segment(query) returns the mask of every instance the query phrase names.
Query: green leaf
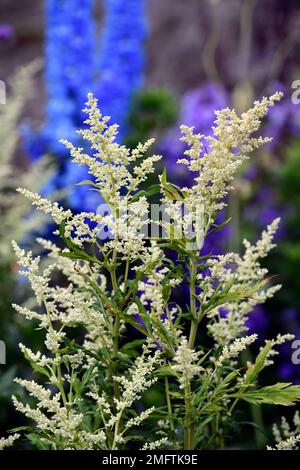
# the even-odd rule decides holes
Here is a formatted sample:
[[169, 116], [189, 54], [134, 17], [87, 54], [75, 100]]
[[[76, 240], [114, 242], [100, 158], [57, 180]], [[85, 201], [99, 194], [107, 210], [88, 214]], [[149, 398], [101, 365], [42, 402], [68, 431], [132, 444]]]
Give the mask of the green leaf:
[[[154, 375], [160, 377], [165, 377], [170, 376], [177, 377], [177, 376], [176, 372], [172, 369], [170, 365], [166, 365], [161, 367], [155, 371]], [[180, 396], [182, 396], [181, 393]]]
[[236, 378], [239, 374], [239, 370], [237, 369], [235, 369], [231, 371], [220, 384], [217, 389], [216, 391], [218, 394], [221, 390], [223, 393], [223, 390], [229, 386]]
[[165, 344], [168, 346], [169, 350], [174, 352], [174, 342], [171, 337], [169, 332], [162, 322], [159, 320], [153, 315], [152, 315], [150, 321], [151, 319], [151, 323], [156, 331], [156, 332]]
[[296, 403], [300, 401], [300, 386], [294, 385], [290, 383], [278, 383], [273, 385], [264, 387], [254, 390], [250, 390], [229, 395], [232, 398], [236, 397], [252, 404], [267, 404], [289, 406], [295, 405]]
[[213, 229], [209, 231], [208, 235], [215, 233], [223, 229], [225, 225], [227, 225], [232, 219], [232, 217], [230, 217], [221, 224], [219, 225], [213, 225], [214, 228]]
[[[69, 340], [68, 338], [64, 338], [64, 342], [66, 345], [66, 347], [65, 348], [60, 350], [60, 353], [71, 355], [76, 353], [76, 352], [80, 350], [84, 351], [87, 355], [96, 359], [99, 359], [97, 355], [83, 346], [75, 342], [75, 340]], [[102, 354], [104, 354], [103, 352], [102, 350]]]
[[164, 190], [165, 194], [166, 197], [171, 200], [175, 200], [184, 201], [184, 195], [181, 195], [181, 188], [167, 181], [167, 174], [166, 167], [165, 167], [161, 176], [161, 184]]
[[21, 426], [14, 428], [11, 429], [7, 432], [10, 433], [17, 433], [21, 431], [34, 431], [32, 432], [36, 431], [36, 428], [35, 428], [31, 426], [27, 426], [23, 425], [25, 426]]
[[208, 376], [203, 376], [201, 383], [201, 385], [195, 396], [195, 404], [198, 405], [199, 405], [205, 401], [207, 396], [207, 392], [209, 389], [211, 385], [211, 378]]
[[78, 183], [75, 184], [79, 186], [84, 185], [90, 185], [95, 187], [98, 188], [97, 184], [91, 180], [84, 180]]
[[127, 323], [131, 325], [139, 331], [144, 335], [147, 336], [147, 332], [148, 333], [145, 329], [133, 316], [128, 314], [125, 312], [120, 312], [120, 318], [126, 322]]
[[228, 282], [222, 289], [219, 285], [215, 290], [214, 294], [206, 304], [203, 304], [202, 309], [203, 312], [208, 313], [216, 308], [229, 302], [239, 302], [245, 298], [249, 298], [263, 286], [265, 281], [260, 282], [253, 285], [240, 285], [234, 288], [235, 279], [233, 278], [228, 281]]
[[162, 173], [161, 178], [161, 182], [162, 184], [166, 184], [167, 182], [167, 173], [166, 166], [165, 166]]
[[[27, 435], [28, 438], [37, 449], [38, 450], [47, 450], [48, 448], [48, 447], [36, 433], [37, 432], [34, 432]], [[42, 433], [40, 437], [44, 437]]]
[[170, 241], [172, 242], [167, 242], [159, 243], [159, 247], [162, 248], [164, 248], [176, 251], [179, 254], [186, 256], [187, 254], [187, 252], [182, 244], [179, 243], [181, 242]]
[[142, 196], [147, 197], [160, 193], [160, 189], [161, 189], [159, 184], [153, 184], [155, 185], [151, 185], [147, 190], [142, 190], [137, 193], [132, 197], [131, 202], [135, 202], [139, 200]]
[[250, 365], [245, 375], [245, 378], [244, 383], [247, 384], [251, 384], [255, 381], [259, 374], [264, 368], [265, 366], [265, 362], [269, 352], [272, 347], [272, 342], [267, 340], [266, 344], [261, 350], [256, 358], [255, 363]]
[[120, 352], [124, 353], [130, 356], [134, 356], [138, 354], [137, 348], [138, 348], [146, 341], [137, 339], [125, 344], [120, 348]]
[[95, 366], [95, 364], [92, 364], [83, 375], [79, 381], [77, 378], [77, 376], [72, 382], [73, 387], [76, 394], [79, 398], [82, 394], [87, 385], [91, 380], [90, 380], [92, 376]]
[[99, 260], [97, 258], [90, 255], [87, 252], [80, 248], [74, 243], [69, 239], [65, 237], [65, 228], [66, 220], [62, 221], [59, 227], [59, 232], [60, 236], [63, 240], [70, 251], [69, 253], [65, 253], [61, 252], [60, 254], [61, 256], [73, 259], [80, 259], [88, 261], [99, 264]]

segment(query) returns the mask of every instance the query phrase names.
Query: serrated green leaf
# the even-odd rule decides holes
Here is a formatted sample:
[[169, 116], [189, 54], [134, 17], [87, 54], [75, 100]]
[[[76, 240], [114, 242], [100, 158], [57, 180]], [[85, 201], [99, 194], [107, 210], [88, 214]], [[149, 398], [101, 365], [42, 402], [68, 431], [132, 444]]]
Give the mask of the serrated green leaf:
[[257, 378], [259, 374], [263, 369], [265, 366], [265, 362], [269, 352], [272, 347], [272, 342], [268, 341], [264, 347], [261, 350], [256, 358], [255, 363], [250, 365], [245, 375], [245, 378], [244, 383], [247, 384], [252, 384]]
[[300, 401], [300, 386], [294, 385], [290, 383], [279, 383], [272, 385], [253, 390], [249, 390], [229, 395], [233, 398], [238, 398], [253, 404], [259, 405], [260, 404], [267, 404], [287, 406], [291, 406], [295, 404]]

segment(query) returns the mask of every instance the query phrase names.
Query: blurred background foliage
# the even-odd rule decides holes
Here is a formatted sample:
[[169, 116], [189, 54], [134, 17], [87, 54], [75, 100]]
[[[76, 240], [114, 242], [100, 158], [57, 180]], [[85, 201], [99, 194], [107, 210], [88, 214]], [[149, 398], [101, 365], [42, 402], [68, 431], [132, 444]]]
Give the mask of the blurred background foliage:
[[[255, 239], [264, 226], [278, 216], [283, 219], [277, 239], [278, 247], [268, 262], [271, 272], [277, 274], [283, 287], [276, 298], [263, 307], [256, 308], [249, 320], [249, 329], [263, 338], [279, 332], [293, 332], [300, 339], [300, 278], [298, 272], [300, 260], [300, 105], [292, 103], [293, 81], [300, 78], [300, 5], [298, 0], [193, 0], [73, 0], [24, 0], [20, 2], [0, 0], [0, 77], [7, 85], [7, 105], [0, 105], [1, 132], [0, 151], [0, 205], [1, 213], [0, 246], [0, 336], [7, 343], [7, 365], [0, 365], [0, 432], [16, 424], [9, 397], [14, 387], [12, 381], [16, 373], [27, 373], [17, 348], [20, 340], [40, 348], [39, 333], [14, 316], [11, 302], [31, 304], [32, 300], [27, 288], [19, 279], [10, 248], [10, 239], [14, 238], [33, 248], [36, 233], [50, 233], [46, 219], [33, 222], [29, 207], [14, 192], [19, 185], [41, 190], [45, 194], [58, 194], [64, 203], [76, 210], [94, 209], [99, 202], [94, 194], [80, 187], [74, 190], [74, 184], [84, 178], [84, 170], [77, 168], [70, 162], [63, 146], [57, 142], [59, 138], [76, 139], [75, 129], [82, 124], [82, 109], [87, 91], [93, 91], [99, 100], [101, 109], [121, 125], [120, 140], [130, 147], [153, 136], [157, 139], [156, 150], [164, 154], [169, 177], [187, 186], [191, 183], [182, 167], [174, 165], [185, 147], [179, 141], [178, 125], [182, 123], [195, 126], [197, 132], [209, 134], [216, 110], [230, 105], [242, 113], [255, 99], [275, 90], [284, 90], [285, 98], [271, 112], [263, 128], [263, 134], [273, 136], [273, 142], [257, 153], [239, 175], [227, 209], [220, 216], [220, 223], [232, 216], [232, 223], [206, 241], [204, 250], [210, 254], [229, 249], [239, 251], [243, 237]], [[270, 371], [279, 379], [300, 383], [300, 367], [291, 363], [291, 347], [283, 347], [279, 367]], [[251, 414], [259, 428], [253, 430], [258, 446], [264, 446], [270, 416], [275, 420], [271, 409], [262, 415], [253, 410], [245, 410], [245, 422]], [[251, 446], [251, 434], [239, 430], [240, 446]], [[37, 58], [43, 59], [43, 65], [19, 69]], [[147, 398], [151, 405], [161, 398], [158, 389]], [[67, 186], [68, 192], [60, 193]]]

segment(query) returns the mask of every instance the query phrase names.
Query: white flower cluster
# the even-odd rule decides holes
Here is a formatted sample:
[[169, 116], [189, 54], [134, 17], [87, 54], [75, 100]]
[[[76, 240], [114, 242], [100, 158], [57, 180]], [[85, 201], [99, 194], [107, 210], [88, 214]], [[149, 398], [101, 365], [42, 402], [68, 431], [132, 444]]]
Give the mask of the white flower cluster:
[[299, 449], [298, 446], [298, 445], [300, 441], [300, 434], [296, 436], [292, 436], [283, 441], [282, 441], [277, 444], [276, 444], [275, 448], [273, 448], [269, 446], [267, 446], [267, 450], [295, 450]]
[[[168, 432], [162, 427], [155, 430], [143, 449], [154, 449], [171, 442], [180, 442], [179, 422], [183, 424], [183, 446], [193, 450], [197, 433], [201, 442], [207, 439], [201, 435], [201, 421], [219, 425], [225, 417], [218, 405], [210, 407], [211, 396], [225, 404], [231, 400], [230, 390], [239, 389], [241, 398], [247, 384], [235, 379], [226, 383], [226, 394], [222, 397], [222, 379], [229, 366], [235, 368], [238, 355], [256, 340], [257, 335], [245, 336], [247, 317], [254, 307], [273, 295], [280, 286], [266, 287], [267, 270], [261, 267], [260, 262], [274, 246], [273, 238], [279, 223], [278, 218], [263, 232], [259, 241], [253, 245], [244, 240], [245, 252], [243, 256], [233, 253], [216, 257], [198, 257], [202, 236], [206, 236], [215, 219], [216, 211], [223, 207], [235, 172], [249, 153], [269, 139], [252, 138], [267, 110], [281, 97], [279, 93], [255, 103], [252, 109], [238, 117], [235, 112], [227, 109], [217, 113], [213, 136], [206, 138], [208, 151], [204, 152], [203, 136], [193, 134], [193, 129], [183, 126], [184, 140], [189, 146], [182, 161], [191, 171], [196, 172], [195, 183], [191, 188], [180, 188], [167, 182], [165, 171], [160, 178], [162, 199], [170, 219], [167, 223], [175, 236], [180, 227], [185, 231], [196, 222], [197, 249], [190, 250], [185, 239], [173, 244], [172, 236], [163, 241], [155, 239], [144, 240], [143, 225], [149, 225], [147, 190], [138, 192], [139, 186], [154, 170], [154, 164], [161, 157], [145, 155], [153, 140], [131, 151], [116, 142], [117, 125], [108, 126], [109, 118], [101, 115], [96, 101], [90, 93], [85, 111], [88, 115], [87, 127], [79, 133], [90, 145], [90, 154], [64, 140], [75, 163], [87, 166], [93, 180], [83, 182], [99, 193], [111, 210], [108, 214], [97, 212], [75, 214], [29, 190], [19, 190], [42, 212], [50, 214], [59, 227], [65, 247], [61, 248], [46, 240], [38, 239], [39, 245], [48, 253], [43, 268], [41, 259], [13, 244], [22, 272], [29, 280], [38, 303], [36, 311], [25, 306], [14, 306], [18, 312], [45, 330], [45, 351], [34, 351], [21, 343], [20, 348], [35, 370], [47, 378], [44, 386], [31, 380], [16, 380], [33, 397], [29, 405], [13, 399], [17, 409], [34, 421], [40, 442], [53, 449], [124, 449], [130, 439], [136, 439], [134, 430], [153, 414], [154, 406], [137, 413], [135, 404], [152, 385], [163, 376], [166, 398], [165, 404], [158, 410], [159, 421], [168, 422]], [[215, 340], [215, 348], [200, 360], [204, 350], [198, 344], [198, 326], [205, 316], [207, 323], [206, 331]], [[179, 284], [189, 286], [189, 306], [182, 308], [174, 302], [172, 290]], [[289, 335], [279, 336], [268, 345], [264, 366], [268, 365], [275, 354], [275, 346], [289, 339]], [[145, 335], [145, 340], [127, 341], [127, 324], [132, 325]], [[201, 398], [206, 406], [198, 406], [195, 392], [202, 381], [207, 382], [207, 394]], [[178, 260], [168, 259], [166, 247], [178, 251]], [[295, 445], [298, 437], [285, 433], [283, 438], [290, 439], [289, 443], [278, 446]], [[112, 236], [104, 242], [101, 236], [106, 229]], [[291, 387], [289, 398], [297, 400], [297, 392]], [[172, 402], [178, 395], [183, 398], [182, 404]], [[80, 340], [74, 338], [79, 326], [81, 331]], [[182, 203], [188, 210], [182, 218]], [[178, 378], [169, 382], [168, 373]], [[59, 283], [52, 275], [59, 271]], [[190, 328], [189, 339], [185, 336], [186, 327]]]
[[87, 263], [72, 260], [64, 255], [70, 253], [70, 250], [66, 248], [62, 250], [56, 245], [52, 242], [48, 240], [41, 238], [37, 238], [37, 242], [45, 249], [47, 253], [47, 257], [49, 261], [55, 264], [56, 269], [60, 271], [72, 284], [78, 286], [79, 288], [83, 288], [86, 286], [86, 282], [84, 276], [91, 273], [94, 282], [98, 283], [102, 290], [105, 291], [106, 289], [106, 279], [104, 275], [96, 272], [91, 272], [90, 268]]
[[180, 337], [180, 343], [175, 354], [171, 368], [178, 374], [179, 378], [180, 388], [183, 388], [190, 384], [191, 380], [203, 370], [197, 363], [202, 352], [196, 352], [188, 347], [188, 340], [184, 337]]
[[26, 189], [18, 187], [17, 191], [30, 200], [31, 200], [33, 205], [46, 214], [50, 214], [55, 222], [59, 224], [64, 220], [69, 218], [72, 216], [72, 212], [69, 209], [65, 211], [57, 202], [52, 203], [48, 199], [41, 197], [38, 193], [34, 193]]
[[137, 358], [133, 368], [129, 371], [130, 375], [129, 380], [124, 376], [117, 376], [116, 379], [120, 384], [122, 389], [121, 399], [116, 401], [116, 407], [119, 413], [123, 413], [125, 409], [130, 407], [134, 401], [139, 399], [143, 391], [147, 389], [156, 382], [157, 378], [151, 378], [151, 375], [160, 361], [160, 351], [157, 349], [153, 355], [146, 355], [147, 349], [145, 349], [144, 354]]
[[164, 437], [160, 439], [155, 441], [145, 443], [142, 448], [142, 450], [155, 450], [160, 448], [168, 442], [168, 438]]
[[273, 435], [276, 443], [274, 448], [268, 446], [268, 450], [295, 450], [299, 449], [298, 445], [300, 442], [300, 416], [298, 411], [294, 414], [293, 423], [294, 426], [293, 429], [288, 422], [285, 417], [282, 417], [280, 427], [276, 424], [273, 425]]
[[224, 302], [219, 306], [213, 303], [208, 314], [212, 321], [208, 328], [217, 344], [224, 346], [240, 336], [247, 330], [246, 323], [249, 315], [255, 306], [264, 302], [280, 289], [281, 285], [276, 285], [266, 288], [266, 277], [268, 270], [260, 267], [260, 260], [268, 255], [269, 251], [274, 247], [272, 240], [279, 223], [279, 219], [275, 219], [266, 229], [256, 244], [252, 245], [246, 240], [244, 242], [245, 248], [245, 252], [242, 257], [237, 254], [231, 253], [224, 256], [220, 256], [208, 263], [211, 265], [210, 274], [203, 279], [202, 276], [197, 277], [203, 288], [200, 298], [202, 302], [206, 302], [212, 298], [216, 291], [214, 286], [218, 285], [217, 293], [222, 294], [222, 288], [227, 289], [224, 293]]
[[[172, 326], [177, 313], [176, 306], [169, 310], [163, 294], [163, 280], [169, 271], [167, 267], [158, 267], [149, 274], [147, 278], [139, 283], [139, 291], [141, 292], [140, 299], [141, 302], [146, 309], [153, 331], [153, 340], [157, 340], [160, 344], [163, 339], [161, 337], [160, 330], [162, 326], [166, 328], [166, 332], [172, 331]], [[175, 340], [176, 336], [172, 338]]]
[[11, 435], [7, 438], [0, 438], [0, 450], [3, 450], [7, 447], [9, 447], [13, 445], [16, 440], [20, 438], [20, 434], [16, 433], [12, 435]]
[[108, 397], [103, 394], [99, 395], [96, 390], [91, 391], [89, 394], [97, 403], [100, 412], [103, 418], [105, 431], [114, 429], [114, 436], [112, 444], [112, 449], [116, 449], [119, 445], [124, 443], [124, 435], [133, 427], [138, 426], [152, 414], [155, 409], [154, 407], [150, 407], [139, 414], [127, 420], [125, 425], [122, 429], [120, 426], [121, 419], [125, 417], [126, 412], [132, 409], [133, 403], [141, 398], [143, 392], [153, 385], [158, 379], [152, 377], [154, 371], [161, 362], [160, 351], [156, 350], [154, 354], [150, 355], [149, 347], [144, 346], [143, 354], [135, 360], [133, 367], [129, 371], [129, 376], [118, 376], [114, 378], [121, 385], [120, 397], [114, 397], [113, 403], [109, 402]]
[[139, 187], [154, 170], [154, 165], [161, 157], [156, 155], [144, 157], [153, 142], [153, 138], [145, 144], [140, 144], [132, 151], [116, 142], [117, 125], [108, 125], [109, 117], [102, 116], [97, 106], [97, 101], [90, 93], [85, 111], [89, 116], [85, 123], [90, 127], [79, 132], [84, 139], [88, 140], [93, 151], [91, 156], [83, 153], [83, 149], [74, 147], [70, 142], [62, 141], [69, 149], [75, 163], [87, 166], [94, 179], [87, 182], [93, 190], [99, 192], [99, 204], [105, 201], [109, 207], [109, 213], [85, 213], [73, 214], [69, 209], [65, 210], [56, 202], [52, 202], [36, 193], [19, 187], [18, 191], [24, 195], [40, 210], [46, 214], [50, 214], [58, 225], [64, 222], [65, 237], [80, 247], [83, 247], [84, 243], [97, 243], [103, 235], [108, 236], [108, 242], [97, 246], [104, 256], [110, 250], [114, 250], [123, 255], [123, 259], [127, 259], [132, 262], [145, 255], [146, 251], [144, 240], [144, 227], [150, 223], [149, 215], [149, 203], [143, 195], [136, 200], [132, 199]]
[[[283, 334], [278, 334], [276, 338], [268, 341], [271, 343], [271, 347], [266, 356], [265, 361], [265, 367], [273, 364], [274, 362], [272, 358], [280, 353], [275, 349], [276, 346], [280, 346], [286, 342], [291, 341], [295, 338], [295, 335], [291, 334], [287, 334], [281, 335]], [[267, 340], [266, 343], [268, 342]]]
[[241, 338], [237, 338], [233, 343], [228, 346], [225, 346], [222, 351], [220, 356], [216, 364], [219, 368], [220, 367], [226, 362], [236, 358], [243, 351], [248, 348], [248, 346], [255, 342], [257, 338], [257, 334], [252, 334], [254, 335], [246, 336]]
[[[102, 115], [97, 105], [97, 99], [90, 93], [88, 96], [87, 107], [83, 110], [88, 116], [85, 123], [88, 127], [82, 130], [78, 131], [81, 136], [90, 143], [91, 147], [94, 152], [92, 156], [83, 153], [83, 149], [74, 147], [69, 141], [61, 140], [69, 149], [75, 163], [87, 166], [90, 174], [94, 177], [94, 184], [105, 199], [111, 204], [118, 205], [120, 198], [120, 190], [126, 188], [129, 194], [137, 190], [141, 182], [145, 180], [147, 175], [154, 172], [154, 163], [162, 158], [156, 155], [142, 159], [142, 158], [154, 142], [152, 138], [144, 144], [139, 144], [132, 152], [124, 146], [121, 146], [116, 143], [118, 125], [108, 125], [110, 118]], [[133, 174], [129, 171], [129, 165], [135, 164]], [[140, 165], [136, 164], [141, 161]]]
[[226, 204], [225, 198], [232, 188], [231, 184], [238, 169], [247, 158], [248, 154], [270, 140], [269, 138], [255, 138], [251, 136], [259, 129], [261, 121], [268, 111], [269, 107], [273, 106], [282, 97], [282, 93], [276, 93], [272, 96], [255, 102], [253, 108], [239, 116], [234, 111], [227, 108], [216, 112], [216, 119], [214, 124], [212, 136], [204, 136], [200, 134], [194, 134], [194, 128], [183, 125], [181, 129], [183, 136], [181, 140], [187, 143], [188, 148], [184, 153], [187, 158], [179, 159], [177, 163], [186, 165], [190, 171], [195, 174], [194, 185], [190, 188], [171, 185], [165, 182], [164, 174], [160, 179], [161, 183], [162, 201], [165, 206], [165, 211], [173, 223], [163, 220], [161, 224], [166, 232], [174, 239], [188, 238], [186, 245], [188, 249], [198, 251], [202, 248], [204, 239], [215, 220], [217, 211], [221, 210]]
[[[239, 116], [234, 110], [226, 109], [217, 111], [212, 136], [203, 136], [199, 134], [194, 134], [193, 129], [186, 126], [181, 127], [183, 135], [182, 140], [188, 144], [189, 149], [184, 152], [188, 158], [181, 159], [177, 162], [186, 165], [191, 172], [196, 172], [195, 185], [191, 188], [184, 188], [185, 202], [196, 208], [200, 203], [204, 208], [206, 219], [206, 232], [215, 218], [215, 213], [225, 206], [224, 198], [230, 189], [232, 181], [237, 170], [246, 158], [248, 154], [270, 140], [266, 138], [257, 138], [251, 137], [260, 127], [261, 121], [268, 111], [269, 107], [273, 106], [282, 97], [282, 93], [276, 93], [272, 96], [255, 102], [253, 108]], [[209, 147], [207, 152], [204, 143]]]
[[[63, 442], [63, 448], [74, 449], [93, 449], [95, 444], [97, 447], [103, 445], [106, 439], [103, 431], [99, 430], [93, 434], [85, 431], [82, 425], [84, 418], [83, 414], [74, 411], [74, 406], [67, 402], [61, 405], [61, 393], [52, 394], [51, 390], [39, 385], [33, 381], [23, 380], [17, 379], [16, 381], [28, 391], [30, 396], [34, 397], [37, 401], [37, 406], [33, 408], [20, 402], [17, 398], [13, 396], [13, 402], [16, 409], [35, 422], [38, 428], [43, 434], [42, 442], [52, 445], [55, 441], [54, 450], [60, 450], [59, 442]], [[50, 439], [50, 435], [54, 436]]]

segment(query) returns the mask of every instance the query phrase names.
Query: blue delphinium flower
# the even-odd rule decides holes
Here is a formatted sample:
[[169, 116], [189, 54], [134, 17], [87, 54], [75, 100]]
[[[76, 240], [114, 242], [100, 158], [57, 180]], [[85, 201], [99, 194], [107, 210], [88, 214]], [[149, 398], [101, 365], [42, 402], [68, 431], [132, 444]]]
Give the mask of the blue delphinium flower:
[[69, 0], [72, 18], [70, 24], [71, 30], [71, 42], [68, 48], [68, 57], [67, 66], [68, 70], [69, 92], [76, 106], [76, 112], [74, 119], [76, 127], [81, 126], [82, 122], [84, 116], [81, 111], [86, 101], [88, 92], [93, 91], [94, 87], [95, 69], [95, 57], [96, 25], [93, 9], [94, 5], [94, 0]]
[[94, 69], [93, 53], [94, 49], [94, 35], [95, 27], [92, 8], [94, 0], [46, 0], [46, 44], [45, 48], [46, 60], [46, 69], [45, 76], [47, 99], [45, 132], [50, 145], [50, 150], [56, 155], [65, 156], [66, 152], [64, 148], [58, 141], [62, 137], [74, 140], [74, 131], [83, 121], [79, 118], [87, 92], [92, 89], [92, 84]]
[[133, 93], [143, 85], [145, 61], [143, 44], [147, 33], [146, 10], [145, 0], [104, 0], [105, 12], [105, 20], [103, 32], [101, 36], [101, 46], [99, 62], [100, 80], [96, 90], [96, 94], [99, 99], [100, 107], [102, 112], [111, 116], [113, 123], [117, 123], [120, 127], [119, 140], [126, 131], [126, 122]]
[[[76, 169], [70, 160], [68, 152], [58, 140], [63, 137], [79, 143], [75, 129], [82, 126], [84, 118], [82, 112], [88, 91], [93, 90], [94, 85], [93, 81], [95, 69], [95, 22], [93, 12], [94, 0], [47, 0], [46, 8], [47, 24], [46, 47], [46, 85], [47, 97], [45, 130], [51, 153], [61, 158], [57, 183], [58, 187], [72, 186], [83, 179], [87, 179], [87, 170], [83, 168]], [[89, 194], [76, 188], [71, 191], [68, 202], [74, 210], [92, 210]]]
[[[45, 113], [45, 124], [40, 132], [34, 132], [27, 126], [23, 126], [24, 145], [33, 161], [46, 153], [52, 153], [58, 160], [58, 172], [51, 185], [59, 189], [67, 184], [71, 187], [80, 180], [88, 178], [86, 168], [78, 168], [69, 160], [67, 151], [59, 141], [62, 137], [84, 146], [75, 132], [77, 128], [82, 127], [84, 116], [82, 112], [88, 91], [93, 91], [99, 99], [102, 112], [112, 116], [112, 120], [118, 123], [122, 131], [126, 131], [126, 120], [130, 107], [132, 94], [142, 85], [145, 59], [143, 43], [147, 32], [146, 21], [145, 0], [104, 0], [105, 14], [100, 53], [97, 47], [96, 36], [96, 23], [93, 10], [94, 0], [45, 0], [46, 24], [45, 50], [46, 60], [45, 80], [47, 97]], [[70, 193], [69, 204], [76, 210], [93, 210], [97, 205], [95, 194], [76, 188]]]
[[[45, 83], [46, 93], [45, 124], [39, 132], [32, 132], [27, 126], [23, 130], [24, 143], [30, 157], [35, 160], [46, 153], [50, 153], [59, 158], [65, 158], [67, 154], [65, 147], [59, 143], [59, 139], [63, 137], [74, 141], [76, 136], [75, 130], [80, 122], [78, 115], [84, 103], [83, 97], [91, 87], [94, 67], [93, 56], [93, 40], [94, 22], [92, 12], [93, 0], [46, 0], [45, 5], [46, 28], [45, 33]], [[59, 172], [64, 171], [60, 164]], [[83, 72], [78, 71], [83, 65]]]

